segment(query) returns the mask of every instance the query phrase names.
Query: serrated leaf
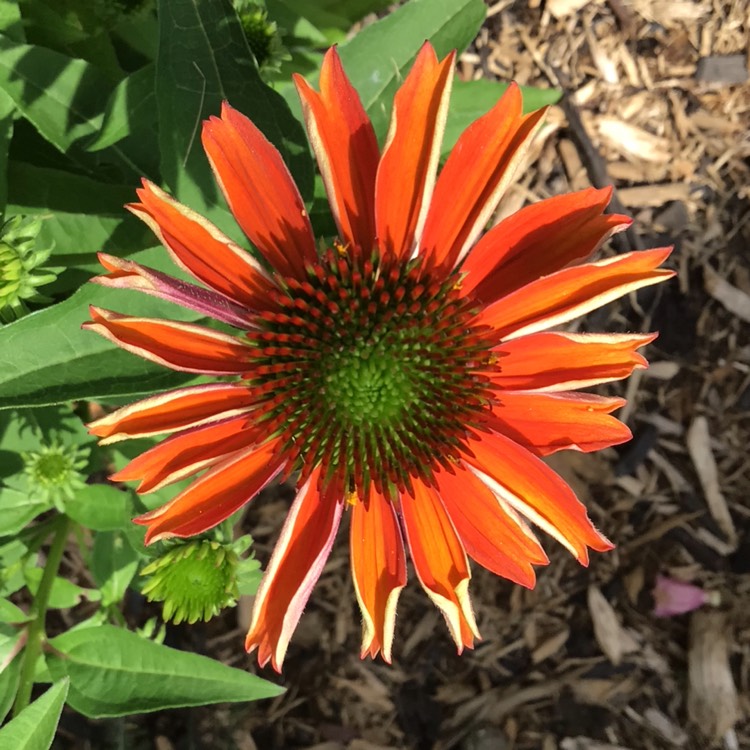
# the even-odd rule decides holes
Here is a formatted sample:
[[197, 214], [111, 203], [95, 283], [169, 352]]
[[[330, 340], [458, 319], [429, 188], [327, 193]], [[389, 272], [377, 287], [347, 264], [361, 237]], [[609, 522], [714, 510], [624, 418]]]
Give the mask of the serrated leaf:
[[63, 656], [53, 654], [48, 658], [49, 668], [56, 680], [64, 676], [70, 677], [71, 686], [68, 702], [76, 710], [91, 718], [112, 717], [171, 708], [202, 705], [220, 702], [242, 702], [277, 696], [283, 691], [280, 687], [241, 670], [232, 668], [204, 656], [180, 651], [146, 640], [131, 632], [107, 625], [98, 628], [67, 632], [51, 640], [50, 645]]
[[[65, 301], [29, 315], [18, 321], [0, 328], [0, 349], [3, 353], [3, 367], [0, 373], [0, 409], [27, 406], [40, 406], [82, 399], [105, 399], [109, 397], [131, 397], [161, 390], [195, 380], [193, 376], [175, 372], [121, 350], [100, 336], [90, 331], [81, 330], [80, 326], [88, 317], [88, 304], [94, 304], [130, 314], [192, 322], [200, 320], [199, 314], [142, 294], [87, 284]], [[165, 266], [167, 255], [159, 248], [132, 255], [133, 260], [157, 268]]]
[[94, 531], [104, 532], [118, 530], [130, 523], [133, 514], [131, 494], [123, 489], [104, 484], [95, 483], [76, 490], [74, 497], [65, 501], [64, 508], [66, 514], [75, 521], [85, 527]]
[[162, 176], [176, 197], [224, 228], [227, 220], [225, 212], [214, 208], [222, 203], [201, 146], [200, 135], [201, 122], [209, 116], [219, 114], [222, 101], [226, 100], [250, 118], [278, 148], [293, 174], [303, 196], [308, 197], [312, 189], [313, 169], [302, 126], [291, 114], [282, 97], [262, 82], [236, 14], [229, 3], [222, 0], [160, 0], [158, 7], [160, 26], [160, 40], [156, 71], [156, 96], [159, 125]]
[[0, 731], [0, 747], [9, 748], [16, 750], [45, 750], [50, 747], [53, 741], [60, 715], [68, 693], [69, 681], [65, 678], [54, 685], [39, 698], [28, 706], [5, 726]]

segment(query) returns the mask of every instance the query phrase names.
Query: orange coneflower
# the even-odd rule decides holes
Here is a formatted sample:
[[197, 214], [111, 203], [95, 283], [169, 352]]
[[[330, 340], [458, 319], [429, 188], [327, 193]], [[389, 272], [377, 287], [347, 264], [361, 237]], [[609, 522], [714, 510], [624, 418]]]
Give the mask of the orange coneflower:
[[608, 335], [544, 332], [635, 289], [667, 279], [672, 273], [658, 268], [670, 250], [658, 249], [582, 264], [610, 235], [630, 224], [626, 216], [603, 214], [612, 191], [591, 189], [528, 206], [484, 234], [485, 227], [542, 120], [541, 111], [523, 116], [520, 89], [512, 84], [496, 106], [465, 131], [435, 179], [454, 66], [454, 54], [440, 61], [426, 43], [395, 98], [391, 128], [381, 154], [372, 127], [334, 49], [325, 56], [318, 93], [300, 78], [296, 79], [307, 127], [340, 236], [319, 253], [302, 199], [278, 151], [249, 120], [228, 105], [203, 125], [203, 144], [230, 209], [261, 257], [256, 260], [213, 226], [147, 181], [130, 209], [152, 228], [176, 262], [203, 286], [192, 285], [129, 261], [101, 255], [108, 274], [97, 279], [100, 284], [144, 291], [202, 312], [237, 329], [235, 336], [195, 325], [126, 316], [95, 308], [88, 326], [126, 349], [177, 370], [235, 378], [176, 390], [124, 407], [90, 425], [103, 442], [172, 432], [172, 436], [132, 461], [115, 480], [140, 480], [140, 493], [204, 472], [169, 503], [135, 520], [148, 527], [146, 541], [200, 534], [228, 517], [276, 477], [298, 474], [298, 490], [258, 593], [246, 647], [280, 670], [291, 635], [329, 554], [342, 517], [349, 511], [352, 573], [363, 620], [362, 653], [390, 660], [397, 598], [406, 581], [406, 546], [421, 586], [444, 615], [459, 652], [479, 637], [468, 593], [469, 559], [528, 588], [535, 583], [534, 566], [548, 560], [524, 518], [555, 537], [585, 566], [589, 548], [603, 552], [613, 546], [594, 527], [570, 488], [539, 458], [562, 449], [595, 450], [626, 441], [631, 432], [611, 414], [624, 400], [576, 392], [577, 388], [623, 378], [646, 363], [635, 350], [655, 338], [647, 334]]

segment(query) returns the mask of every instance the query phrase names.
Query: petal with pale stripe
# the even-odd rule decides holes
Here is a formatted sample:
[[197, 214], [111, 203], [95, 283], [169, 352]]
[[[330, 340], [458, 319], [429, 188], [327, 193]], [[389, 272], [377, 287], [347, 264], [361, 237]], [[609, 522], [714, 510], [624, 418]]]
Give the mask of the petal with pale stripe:
[[522, 100], [519, 87], [513, 82], [498, 102], [490, 111], [471, 124], [459, 138], [437, 180], [420, 245], [420, 252], [437, 265], [451, 269], [460, 261], [482, 232], [527, 152], [534, 134], [540, 125], [546, 110], [540, 110], [523, 117], [522, 112]]
[[464, 454], [463, 459], [498, 496], [521, 514], [555, 538], [573, 554], [582, 565], [589, 565], [588, 547], [600, 551], [608, 551], [614, 546], [594, 528], [583, 505], [564, 481], [540, 459], [511, 439], [498, 433], [483, 433], [480, 437], [467, 440], [467, 449], [474, 455]]
[[195, 278], [217, 292], [224, 295], [239, 305], [252, 309], [257, 309], [267, 304], [269, 290], [273, 288], [273, 283], [255, 259], [204, 218], [175, 200], [154, 184], [144, 179], [142, 188], [136, 191], [141, 202], [127, 205], [128, 209], [148, 225], [160, 240], [176, 263]]
[[208, 471], [168, 503], [133, 520], [137, 523], [148, 527], [145, 538], [146, 544], [172, 537], [187, 537], [196, 535], [214, 527], [255, 497], [281, 470], [284, 461], [280, 457], [278, 440], [273, 440], [244, 451], [237, 452]]
[[572, 449], [584, 452], [592, 452], [628, 441], [632, 436], [628, 427], [610, 414], [627, 403], [621, 398], [606, 398], [586, 393], [549, 393], [505, 391], [498, 394], [498, 403], [492, 405], [493, 428], [540, 456], [545, 456], [564, 449]]
[[233, 214], [241, 228], [272, 267], [282, 274], [305, 279], [305, 265], [314, 263], [317, 256], [311, 225], [302, 199], [289, 171], [277, 149], [249, 119], [224, 102], [220, 118], [212, 117], [204, 122], [202, 135], [203, 145], [220, 186]]
[[334, 218], [343, 241], [370, 253], [375, 236], [374, 197], [376, 177], [379, 159], [379, 149], [373, 128], [357, 93], [346, 76], [336, 49], [332, 46], [325, 55], [320, 72], [320, 93], [316, 92], [301, 76], [295, 75], [294, 80], [300, 97], [307, 133], [318, 163]]
[[590, 188], [578, 192], [557, 196], [526, 206], [503, 220], [483, 236], [473, 248], [462, 266], [462, 270], [466, 275], [462, 282], [462, 294], [473, 294], [485, 304], [489, 304], [539, 278], [540, 271], [549, 274], [589, 257], [612, 235], [627, 228], [633, 222], [628, 216], [603, 213], [611, 198], [612, 188], [596, 189]]
[[130, 352], [175, 370], [210, 375], [227, 375], [244, 373], [252, 367], [249, 361], [250, 346], [239, 339], [204, 327], [182, 323], [145, 318], [129, 317], [90, 305], [91, 321], [85, 322], [82, 327], [92, 330]]
[[470, 573], [465, 551], [459, 537], [437, 492], [420, 481], [414, 481], [414, 496], [401, 496], [401, 512], [407, 543], [417, 576], [426, 593], [443, 614], [460, 654], [464, 648], [473, 648], [474, 638], [480, 638], [475, 621], [468, 591]]
[[166, 392], [125, 406], [89, 424], [88, 428], [90, 433], [100, 438], [100, 444], [113, 443], [127, 438], [144, 437], [196, 427], [207, 422], [229, 417], [236, 414], [238, 410], [244, 411], [252, 405], [252, 391], [245, 386], [227, 383], [217, 383], [190, 387]]
[[99, 261], [109, 273], [92, 278], [91, 281], [107, 287], [136, 290], [198, 312], [238, 328], [249, 328], [249, 314], [245, 309], [223, 295], [183, 281], [127, 259], [122, 259], [102, 253], [98, 253]]
[[135, 458], [121, 470], [110, 476], [110, 480], [119, 482], [141, 480], [136, 490], [140, 494], [152, 492], [193, 475], [202, 469], [217, 463], [230, 454], [249, 447], [258, 441], [258, 431], [250, 428], [248, 414], [241, 415], [186, 430], [163, 441]]
[[374, 490], [370, 494], [368, 504], [358, 500], [352, 510], [350, 530], [350, 549], [353, 579], [356, 593], [363, 619], [362, 658], [368, 654], [374, 658], [379, 651], [387, 663], [391, 663], [391, 657], [397, 600], [407, 580], [404, 546], [397, 516], [393, 505], [382, 495]]
[[416, 249], [431, 199], [447, 113], [454, 66], [455, 52], [449, 55], [440, 63], [430, 43], [425, 43], [419, 52], [412, 68], [395, 96], [389, 133], [377, 173], [375, 201], [376, 230], [382, 253], [409, 258]]
[[660, 248], [652, 250], [628, 253], [592, 263], [564, 269], [532, 282], [486, 307], [477, 317], [476, 324], [493, 326], [499, 339], [515, 338], [565, 323], [640, 288], [662, 282], [675, 274], [672, 270], [657, 268], [671, 253], [672, 248]]
[[300, 490], [288, 514], [256, 596], [250, 628], [244, 645], [249, 653], [257, 648], [259, 665], [264, 666], [270, 661], [274, 670], [280, 672], [290, 639], [314, 586], [320, 575], [332, 548], [342, 515], [343, 501], [321, 495], [318, 489], [320, 469], [316, 468]]
[[658, 334], [612, 334], [549, 332], [540, 332], [503, 342], [494, 351], [498, 358], [499, 371], [490, 375], [494, 385], [500, 389], [559, 391], [572, 390], [628, 377], [634, 369], [643, 369], [648, 366], [646, 360], [635, 350], [655, 340]]
[[530, 531], [514, 514], [508, 513], [488, 486], [469, 470], [462, 467], [456, 467], [456, 474], [443, 470], [436, 474], [435, 478], [442, 501], [469, 557], [492, 572], [528, 588], [533, 588], [536, 580], [533, 564], [546, 565], [549, 561], [539, 543]]

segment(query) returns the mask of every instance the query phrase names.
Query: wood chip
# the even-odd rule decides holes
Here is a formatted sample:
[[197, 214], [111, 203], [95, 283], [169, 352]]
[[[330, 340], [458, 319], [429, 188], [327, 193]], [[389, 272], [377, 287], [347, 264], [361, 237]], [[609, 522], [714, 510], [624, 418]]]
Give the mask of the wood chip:
[[560, 743], [560, 750], [630, 750], [622, 745], [616, 745], [605, 743], [585, 737], [580, 737], [570, 738], [563, 739]]
[[638, 644], [621, 625], [617, 615], [612, 607], [598, 588], [591, 585], [588, 590], [588, 605], [592, 620], [596, 639], [600, 647], [611, 663], [616, 666], [620, 664], [624, 655], [638, 650]]
[[705, 57], [699, 60], [696, 71], [696, 79], [702, 82], [727, 85], [744, 84], [748, 79], [747, 58], [741, 54], [734, 55], [716, 56]]
[[704, 735], [716, 741], [732, 729], [739, 718], [738, 696], [729, 662], [729, 649], [728, 630], [725, 613], [716, 611], [697, 611], [691, 616], [690, 641], [688, 656], [688, 716]]
[[663, 713], [657, 709], [650, 707], [644, 711], [643, 717], [646, 723], [674, 747], [683, 747], [688, 741], [688, 736], [684, 730], [672, 721]]
[[711, 441], [706, 417], [700, 416], [695, 418], [688, 431], [686, 439], [688, 450], [699, 478], [709, 510], [719, 527], [725, 534], [730, 545], [734, 545], [737, 541], [735, 527], [724, 496], [720, 489], [717, 465], [711, 447]]
[[648, 185], [617, 189], [620, 200], [627, 206], [646, 207], [660, 207], [672, 201], [685, 201], [689, 199], [690, 189], [686, 183], [666, 183], [662, 184]]
[[597, 125], [600, 135], [608, 141], [612, 147], [619, 151], [645, 161], [657, 163], [665, 163], [670, 160], [669, 143], [666, 139], [656, 135], [636, 126], [631, 125], [611, 116], [602, 116], [597, 119]]
[[590, 0], [548, 0], [546, 5], [547, 10], [557, 19], [572, 15], [579, 11], [586, 6], [590, 4]]
[[739, 318], [746, 322], [750, 322], [750, 296], [736, 287], [730, 284], [716, 273], [711, 267], [706, 265], [704, 269], [704, 284], [706, 291], [726, 309]]

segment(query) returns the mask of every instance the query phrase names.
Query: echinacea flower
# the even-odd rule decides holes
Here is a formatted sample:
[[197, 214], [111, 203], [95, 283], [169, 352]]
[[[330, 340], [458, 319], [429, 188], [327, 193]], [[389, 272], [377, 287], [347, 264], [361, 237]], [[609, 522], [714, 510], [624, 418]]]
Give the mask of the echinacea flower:
[[426, 43], [395, 98], [390, 132], [381, 153], [372, 127], [334, 49], [325, 55], [318, 92], [297, 77], [305, 122], [338, 229], [338, 237], [319, 252], [302, 199], [280, 155], [251, 121], [227, 105], [203, 126], [202, 140], [212, 168], [237, 222], [258, 252], [258, 260], [148, 181], [129, 208], [152, 228], [176, 262], [203, 286], [189, 284], [127, 260], [100, 255], [108, 274], [96, 280], [106, 286], [137, 289], [196, 310], [237, 329], [234, 335], [196, 325], [126, 316], [94, 307], [88, 326], [127, 350], [177, 370], [221, 377], [216, 383], [182, 388], [121, 408], [90, 425], [103, 442], [172, 432], [171, 436], [129, 463], [114, 480], [140, 480], [140, 493], [204, 472], [168, 504], [135, 519], [147, 527], [146, 542], [194, 535], [213, 527], [249, 501], [276, 477], [298, 476], [296, 495], [258, 591], [245, 647], [280, 671], [291, 635], [329, 554], [342, 518], [349, 514], [352, 575], [363, 621], [362, 654], [391, 659], [396, 603], [407, 578], [406, 548], [419, 582], [443, 615], [460, 652], [479, 637], [468, 593], [469, 559], [527, 588], [535, 584], [534, 566], [549, 561], [525, 520], [554, 536], [585, 566], [590, 549], [604, 551], [613, 547], [594, 527], [571, 489], [540, 458], [562, 449], [593, 451], [628, 440], [631, 432], [611, 414], [624, 400], [576, 392], [577, 388], [624, 378], [646, 361], [635, 351], [655, 337], [648, 334], [605, 335], [546, 332], [633, 290], [668, 279], [672, 272], [659, 269], [670, 249], [658, 249], [584, 263], [609, 236], [630, 224], [626, 216], [603, 214], [612, 191], [591, 189], [538, 202], [483, 232], [541, 122], [542, 111], [523, 116], [520, 89], [512, 84], [494, 108], [465, 130], [436, 178], [454, 64], [453, 53], [440, 62]]

